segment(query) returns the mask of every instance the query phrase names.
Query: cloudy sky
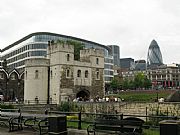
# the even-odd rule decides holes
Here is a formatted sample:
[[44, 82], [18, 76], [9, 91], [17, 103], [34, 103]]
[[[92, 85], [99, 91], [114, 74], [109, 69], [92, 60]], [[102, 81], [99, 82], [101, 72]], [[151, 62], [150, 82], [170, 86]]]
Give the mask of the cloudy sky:
[[51, 32], [82, 38], [106, 45], [110, 45], [112, 44], [120, 46], [120, 53], [121, 58], [127, 57], [131, 57], [135, 59], [146, 59], [149, 45], [152, 40], [155, 39], [159, 45], [162, 53], [164, 63], [180, 63], [180, 0], [0, 0], [0, 47], [1, 49], [27, 35], [34, 32]]

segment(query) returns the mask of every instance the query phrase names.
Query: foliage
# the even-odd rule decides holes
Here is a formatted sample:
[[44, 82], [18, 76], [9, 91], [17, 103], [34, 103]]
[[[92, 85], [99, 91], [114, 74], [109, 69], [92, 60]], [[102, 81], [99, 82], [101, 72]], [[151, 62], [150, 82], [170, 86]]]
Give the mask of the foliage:
[[110, 87], [114, 90], [118, 90], [116, 89], [120, 88], [121, 85], [120, 84], [117, 79], [113, 79], [110, 83]]
[[81, 51], [84, 47], [84, 44], [76, 41], [68, 40], [67, 39], [66, 43], [72, 45], [74, 45], [74, 60], [79, 60], [80, 58], [80, 49]]
[[80, 111], [81, 109], [76, 103], [72, 102], [62, 102], [58, 107], [59, 112], [60, 111], [67, 112]]
[[124, 88], [122, 89], [129, 89], [129, 81], [126, 77], [123, 81], [122, 87]]
[[82, 50], [84, 48], [84, 44], [83, 43], [71, 40], [63, 41], [65, 40], [58, 40], [57, 42], [61, 44], [67, 44], [75, 46], [74, 47], [74, 60], [80, 60], [80, 50]]
[[111, 81], [110, 85], [112, 89], [121, 89], [121, 88], [125, 90], [130, 89], [141, 89], [145, 88], [147, 89], [151, 87], [151, 83], [150, 79], [148, 79], [146, 75], [142, 73], [138, 73], [134, 76], [134, 80], [130, 80], [126, 78], [123, 79], [125, 80], [120, 80], [119, 78], [119, 80], [115, 78]]
[[12, 105], [0, 104], [0, 108], [3, 109], [14, 109], [14, 106]]

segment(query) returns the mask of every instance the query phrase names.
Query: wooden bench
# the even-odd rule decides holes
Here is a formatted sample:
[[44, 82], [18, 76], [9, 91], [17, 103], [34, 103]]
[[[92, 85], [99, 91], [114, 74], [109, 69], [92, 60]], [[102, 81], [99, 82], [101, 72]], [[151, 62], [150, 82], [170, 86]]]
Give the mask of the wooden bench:
[[[20, 109], [0, 109], [0, 125], [4, 125], [8, 127], [10, 132], [13, 131], [20, 130], [24, 129], [22, 127], [22, 119]], [[15, 130], [15, 126], [17, 127]]]
[[91, 133], [95, 135], [97, 131], [98, 132], [101, 132], [109, 134], [128, 135], [141, 135], [142, 133], [142, 127], [143, 123], [142, 121], [128, 120], [117, 120], [119, 119], [115, 120], [115, 119], [112, 120], [108, 119], [110, 120], [104, 119], [96, 119], [94, 123], [94, 124], [89, 125], [87, 129], [87, 131], [88, 135], [92, 134]]

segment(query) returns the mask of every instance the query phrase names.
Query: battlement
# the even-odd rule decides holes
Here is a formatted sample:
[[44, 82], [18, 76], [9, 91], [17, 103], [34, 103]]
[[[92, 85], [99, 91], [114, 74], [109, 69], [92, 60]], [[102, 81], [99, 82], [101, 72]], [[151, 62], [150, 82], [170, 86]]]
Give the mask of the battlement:
[[101, 49], [95, 49], [91, 48], [93, 49], [84, 49], [80, 51], [80, 56], [83, 57], [95, 56], [98, 57], [104, 57], [104, 51]]
[[30, 58], [32, 59], [27, 59], [25, 62], [26, 67], [30, 67], [33, 66], [36, 67], [34, 66], [44, 67], [45, 65], [45, 67], [49, 66], [49, 59], [45, 58]]
[[51, 41], [51, 43], [49, 40], [48, 45], [48, 54], [51, 53], [59, 52], [59, 51], [63, 52], [74, 53], [74, 46], [69, 44], [66, 44], [68, 43], [61, 41], [63, 42], [58, 41], [58, 42]]

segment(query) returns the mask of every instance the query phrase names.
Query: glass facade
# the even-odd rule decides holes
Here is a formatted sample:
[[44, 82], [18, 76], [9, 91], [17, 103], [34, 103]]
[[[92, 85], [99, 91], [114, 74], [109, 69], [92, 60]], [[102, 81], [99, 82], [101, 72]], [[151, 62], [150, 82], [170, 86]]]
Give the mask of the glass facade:
[[120, 51], [119, 46], [115, 45], [111, 45], [107, 46], [110, 47], [112, 51], [113, 59], [113, 61], [114, 65], [115, 65], [119, 67], [120, 67]]
[[150, 45], [148, 51], [147, 61], [147, 65], [148, 67], [152, 67], [156, 66], [163, 65], [162, 55], [159, 47], [156, 41], [154, 40], [153, 40]]
[[2, 61], [6, 59], [7, 61], [7, 65], [9, 69], [20, 68], [24, 68], [25, 60], [27, 59], [39, 57], [46, 57], [48, 42], [48, 41], [55, 40], [53, 41], [60, 40], [66, 41], [68, 40], [77, 41], [83, 44], [84, 44], [85, 48], [97, 48], [102, 49], [104, 50], [105, 58], [105, 73], [104, 71], [105, 80], [111, 81], [113, 77], [112, 71], [113, 67], [113, 59], [111, 49], [106, 46], [93, 42], [82, 39], [81, 39], [74, 37], [68, 36], [52, 33], [43, 32], [39, 32], [37, 33], [33, 33], [23, 38], [11, 45], [3, 49], [2, 48], [1, 56], [2, 57], [0, 57]]

